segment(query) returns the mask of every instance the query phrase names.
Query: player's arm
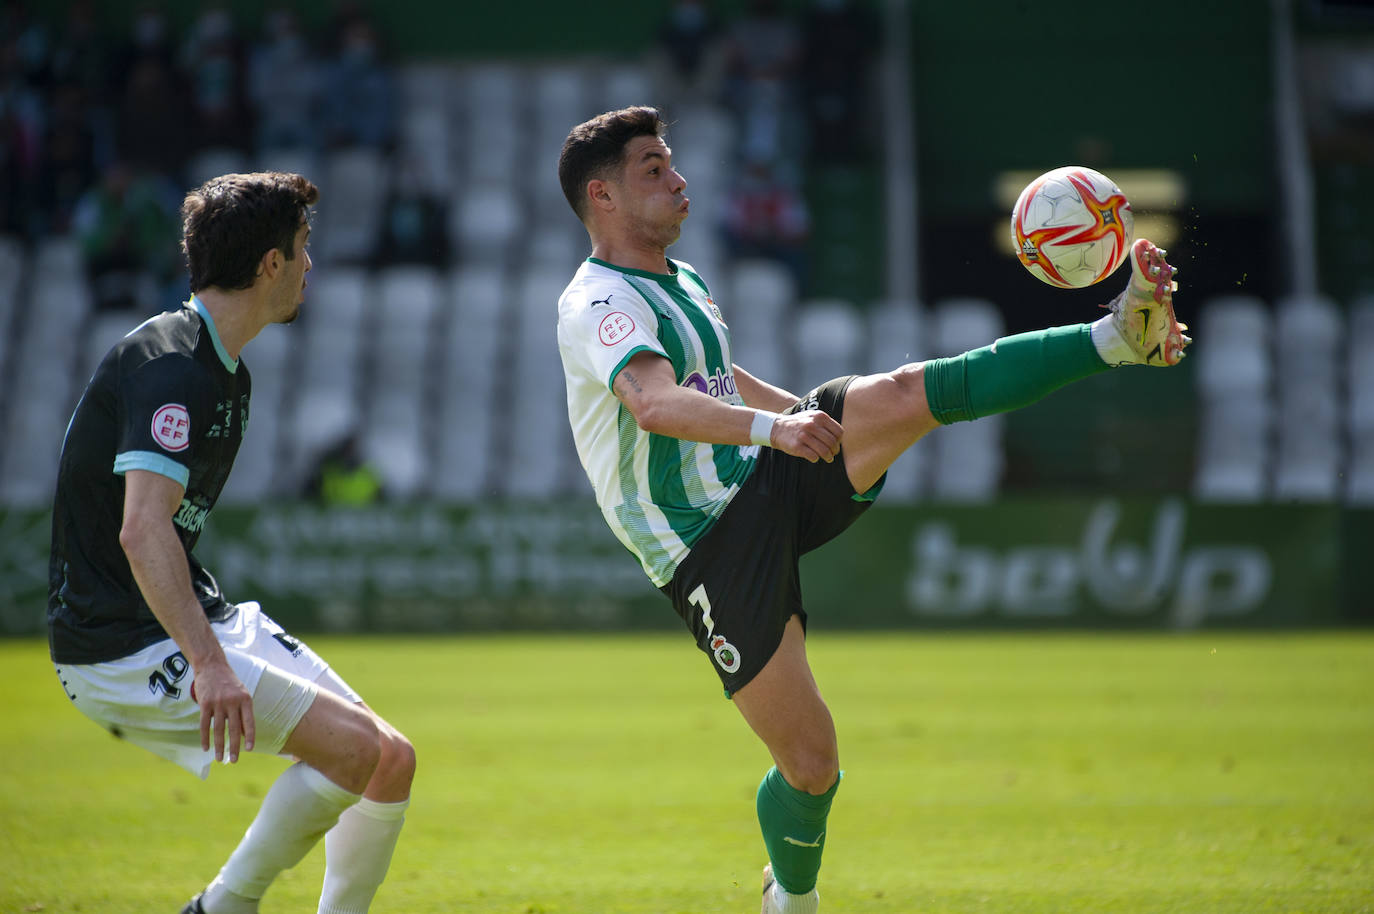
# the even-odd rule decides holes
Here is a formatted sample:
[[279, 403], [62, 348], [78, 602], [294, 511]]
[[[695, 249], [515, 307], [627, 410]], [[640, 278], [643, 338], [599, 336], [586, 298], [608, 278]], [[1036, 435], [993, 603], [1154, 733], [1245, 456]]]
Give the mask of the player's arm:
[[788, 391], [768, 383], [750, 374], [737, 364], [733, 364], [733, 372], [738, 390], [746, 404], [754, 408], [780, 412], [794, 405], [800, 398]]
[[788, 415], [725, 403], [699, 391], [678, 386], [670, 361], [654, 352], [642, 351], [631, 358], [615, 377], [612, 389], [633, 415], [639, 427], [649, 432], [679, 439], [717, 444], [745, 445], [762, 442], [761, 435], [766, 433], [768, 445], [813, 463], [819, 460], [832, 461], [839, 452], [842, 427], [825, 412], [814, 410]]
[[142, 595], [169, 636], [174, 640], [194, 669], [193, 697], [200, 706], [201, 747], [208, 750], [212, 731], [216, 759], [224, 760], [227, 741], [229, 762], [237, 761], [240, 746], [251, 752], [256, 734], [251, 695], [232, 670], [193, 590], [186, 554], [171, 522], [185, 492], [178, 482], [154, 471], [131, 469], [125, 473], [125, 495], [122, 526], [119, 539]]

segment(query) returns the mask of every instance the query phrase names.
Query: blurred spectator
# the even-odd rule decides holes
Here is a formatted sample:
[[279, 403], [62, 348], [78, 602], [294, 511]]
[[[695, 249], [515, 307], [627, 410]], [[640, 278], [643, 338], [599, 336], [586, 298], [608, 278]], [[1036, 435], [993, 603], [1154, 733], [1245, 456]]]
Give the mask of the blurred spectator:
[[130, 25], [129, 40], [117, 51], [111, 75], [116, 80], [123, 78], [142, 60], [154, 57], [170, 68], [175, 65], [171, 31], [165, 15], [155, 3], [143, 3], [136, 12]]
[[45, 114], [42, 95], [25, 81], [16, 36], [0, 33], [0, 232], [26, 234], [32, 231], [35, 206], [32, 191], [40, 160]]
[[191, 108], [195, 118], [195, 128], [192, 139], [193, 148], [225, 147], [247, 151], [250, 145], [252, 127], [247, 98], [247, 77], [243, 49], [231, 15], [225, 7], [211, 7], [201, 14], [183, 45], [181, 65], [189, 80]]
[[156, 53], [136, 57], [124, 87], [116, 115], [116, 155], [136, 169], [153, 171], [166, 175], [179, 174], [185, 163], [189, 149], [188, 127], [190, 112], [182, 87], [183, 83], [167, 60]]
[[12, 45], [19, 76], [24, 83], [34, 88], [45, 88], [51, 78], [51, 42], [46, 26], [40, 21], [30, 16], [26, 5], [18, 0], [8, 0], [0, 12], [0, 37]]
[[719, 95], [724, 53], [722, 28], [707, 0], [675, 0], [658, 30], [651, 65], [655, 72], [655, 81], [667, 102], [713, 101]]
[[303, 494], [327, 505], [358, 506], [370, 504], [380, 501], [384, 494], [379, 476], [362, 458], [357, 431], [348, 433], [323, 453], [304, 485]]
[[54, 42], [51, 69], [54, 85], [80, 88], [83, 94], [83, 103], [95, 108], [109, 101], [110, 67], [109, 52], [96, 20], [94, 6], [90, 0], [75, 0], [68, 9], [63, 30]]
[[334, 57], [325, 66], [325, 78], [321, 87], [322, 121], [329, 144], [335, 146], [358, 145], [387, 150], [392, 146], [395, 134], [396, 92], [391, 71], [382, 61], [378, 35], [373, 24], [364, 14], [354, 11], [340, 22], [338, 44]]
[[400, 264], [418, 264], [446, 268], [451, 250], [448, 234], [448, 203], [443, 197], [426, 186], [420, 169], [401, 160], [397, 165], [389, 194], [383, 209], [381, 229], [375, 259], [377, 265]]
[[[180, 228], [178, 219], [179, 195], [167, 180], [155, 174], [137, 171], [128, 164], [118, 161], [105, 170], [99, 183], [86, 192], [78, 202], [73, 220], [97, 309], [122, 309], [159, 310], [178, 297], [172, 290], [175, 277], [180, 273], [181, 259], [178, 246]], [[150, 293], [156, 300], [145, 300]]]
[[249, 95], [256, 121], [255, 143], [259, 151], [285, 148], [318, 151], [318, 133], [315, 114], [319, 103], [320, 64], [300, 30], [299, 21], [294, 11], [281, 8], [267, 15], [263, 40], [252, 50], [249, 67]]
[[728, 28], [725, 39], [725, 102], [738, 118], [741, 155], [749, 159], [799, 162], [803, 156], [801, 144], [804, 134], [803, 124], [797, 114], [800, 95], [800, 71], [804, 48], [801, 30], [794, 19], [783, 13], [779, 0], [751, 0], [748, 12]]
[[805, 19], [802, 73], [810, 152], [818, 160], [835, 163], [855, 161], [867, 152], [865, 101], [872, 88], [872, 62], [879, 57], [880, 30], [876, 18], [868, 7], [855, 0], [816, 0]]
[[81, 196], [97, 179], [96, 149], [92, 113], [86, 102], [87, 94], [85, 89], [75, 84], [59, 84], [53, 90], [51, 97], [51, 113], [41, 162], [36, 178], [35, 187], [39, 217], [35, 230], [45, 233], [66, 234], [70, 229], [74, 211]]
[[810, 214], [805, 200], [795, 183], [765, 158], [748, 159], [740, 170], [727, 198], [723, 232], [730, 255], [735, 258], [760, 257], [777, 261], [787, 266], [796, 279], [798, 288], [805, 291], [808, 275], [806, 246], [810, 232]]

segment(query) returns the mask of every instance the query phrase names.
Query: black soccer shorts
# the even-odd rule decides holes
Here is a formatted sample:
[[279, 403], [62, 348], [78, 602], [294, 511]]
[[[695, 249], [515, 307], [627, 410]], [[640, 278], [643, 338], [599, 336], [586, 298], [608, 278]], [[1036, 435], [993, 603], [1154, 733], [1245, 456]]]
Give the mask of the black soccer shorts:
[[[787, 620], [795, 613], [805, 628], [807, 618], [800, 589], [799, 558], [842, 532], [873, 503], [886, 477], [863, 495], [855, 493], [846, 473], [842, 456], [831, 462], [811, 462], [763, 447], [756, 468], [707, 534], [698, 541], [677, 568], [672, 580], [662, 588], [721, 678], [727, 698], [751, 681], [771, 658], [780, 643]], [[854, 375], [828, 381], [784, 412], [791, 413], [819, 407], [841, 423], [845, 395]]]

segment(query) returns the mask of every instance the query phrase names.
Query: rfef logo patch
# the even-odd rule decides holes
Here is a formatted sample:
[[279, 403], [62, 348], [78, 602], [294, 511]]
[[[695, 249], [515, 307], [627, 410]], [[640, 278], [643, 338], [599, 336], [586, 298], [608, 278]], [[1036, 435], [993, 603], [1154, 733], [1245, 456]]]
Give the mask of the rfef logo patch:
[[182, 404], [170, 403], [159, 408], [154, 414], [151, 428], [153, 439], [166, 450], [173, 453], [185, 450], [189, 446], [190, 436], [190, 425], [188, 410]]
[[600, 340], [604, 346], [614, 346], [621, 342], [635, 330], [635, 325], [630, 316], [622, 312], [611, 312], [601, 320], [598, 331]]

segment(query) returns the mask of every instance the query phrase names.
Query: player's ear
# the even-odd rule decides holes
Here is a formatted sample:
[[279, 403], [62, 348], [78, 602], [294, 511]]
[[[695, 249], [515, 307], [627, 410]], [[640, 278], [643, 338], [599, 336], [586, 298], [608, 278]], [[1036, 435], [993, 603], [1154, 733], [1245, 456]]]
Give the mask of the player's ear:
[[260, 261], [258, 275], [273, 278], [282, 268], [284, 256], [280, 249], [273, 247], [264, 253]]
[[586, 189], [587, 197], [592, 207], [605, 211], [609, 211], [614, 208], [615, 204], [610, 191], [610, 182], [600, 179], [593, 179], [588, 182]]

